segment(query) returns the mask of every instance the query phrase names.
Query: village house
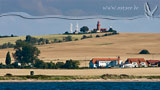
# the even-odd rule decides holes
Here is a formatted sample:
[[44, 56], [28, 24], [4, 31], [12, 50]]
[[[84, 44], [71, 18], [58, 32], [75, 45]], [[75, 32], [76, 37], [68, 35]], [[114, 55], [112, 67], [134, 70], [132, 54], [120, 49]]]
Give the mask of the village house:
[[151, 67], [159, 67], [160, 61], [160, 60], [147, 60], [148, 66]]
[[117, 58], [94, 58], [90, 61], [89, 66], [91, 68], [105, 68], [118, 67], [123, 64], [123, 61], [119, 59], [121, 58], [119, 57]]
[[125, 64], [123, 66], [124, 68], [129, 67], [133, 68], [134, 67], [148, 67], [148, 64], [144, 58], [128, 58], [125, 62]]

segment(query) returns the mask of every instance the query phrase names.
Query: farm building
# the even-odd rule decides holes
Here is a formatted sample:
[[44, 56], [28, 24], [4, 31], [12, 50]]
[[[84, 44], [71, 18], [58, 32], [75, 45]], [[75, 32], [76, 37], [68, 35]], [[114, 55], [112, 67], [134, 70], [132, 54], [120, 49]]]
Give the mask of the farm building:
[[147, 60], [148, 66], [151, 67], [158, 67], [160, 63], [160, 60]]
[[107, 68], [119, 66], [123, 64], [123, 61], [119, 59], [121, 58], [119, 57], [117, 58], [94, 58], [90, 61], [89, 66], [91, 68]]
[[122, 66], [125, 67], [148, 67], [148, 64], [144, 58], [129, 58], [124, 62], [126, 63]]

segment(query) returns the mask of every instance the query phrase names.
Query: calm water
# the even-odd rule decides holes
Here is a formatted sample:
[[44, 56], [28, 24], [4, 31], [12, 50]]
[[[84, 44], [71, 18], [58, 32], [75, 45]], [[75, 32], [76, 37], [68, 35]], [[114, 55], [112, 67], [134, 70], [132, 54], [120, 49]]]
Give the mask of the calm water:
[[45, 82], [39, 83], [39, 82], [37, 83], [0, 83], [0, 90], [160, 90], [160, 82]]

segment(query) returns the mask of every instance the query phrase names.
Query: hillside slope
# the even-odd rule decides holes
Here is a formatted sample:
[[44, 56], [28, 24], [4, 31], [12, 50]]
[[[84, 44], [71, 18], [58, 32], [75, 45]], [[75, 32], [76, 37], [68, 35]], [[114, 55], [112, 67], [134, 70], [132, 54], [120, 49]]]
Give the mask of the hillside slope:
[[[91, 58], [98, 57], [115, 57], [119, 56], [124, 60], [129, 57], [139, 57], [149, 59], [160, 59], [160, 34], [158, 33], [121, 33], [118, 35], [109, 36], [105, 37], [95, 38], [86, 39], [78, 41], [68, 42], [52, 44], [39, 46], [38, 47], [41, 51], [41, 53], [39, 57], [43, 60], [48, 61], [64, 61], [68, 59], [78, 60], [82, 60], [82, 65], [88, 66], [88, 63]], [[135, 54], [141, 51], [142, 49], [146, 49], [150, 51], [153, 54], [149, 55], [141, 55]], [[8, 50], [13, 50], [11, 49], [3, 49], [5, 50], [0, 50], [0, 55], [1, 61], [3, 61]]]

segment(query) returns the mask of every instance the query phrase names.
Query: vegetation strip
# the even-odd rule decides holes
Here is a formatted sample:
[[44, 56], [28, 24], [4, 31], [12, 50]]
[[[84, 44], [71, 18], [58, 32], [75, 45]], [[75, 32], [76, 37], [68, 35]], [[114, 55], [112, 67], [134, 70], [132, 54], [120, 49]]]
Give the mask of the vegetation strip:
[[115, 80], [114, 79], [118, 80], [123, 79], [134, 79], [132, 80], [137, 79], [160, 79], [160, 76], [136, 76], [123, 74], [119, 75], [111, 74], [103, 74], [105, 75], [93, 76], [56, 76], [40, 75], [34, 75], [18, 76], [11, 76], [13, 75], [9, 76], [11, 75], [0, 76], [0, 80], [85, 80], [83, 79], [87, 80], [91, 79], [95, 80], [93, 79], [97, 80], [96, 79], [108, 80], [106, 79], [111, 79]]

